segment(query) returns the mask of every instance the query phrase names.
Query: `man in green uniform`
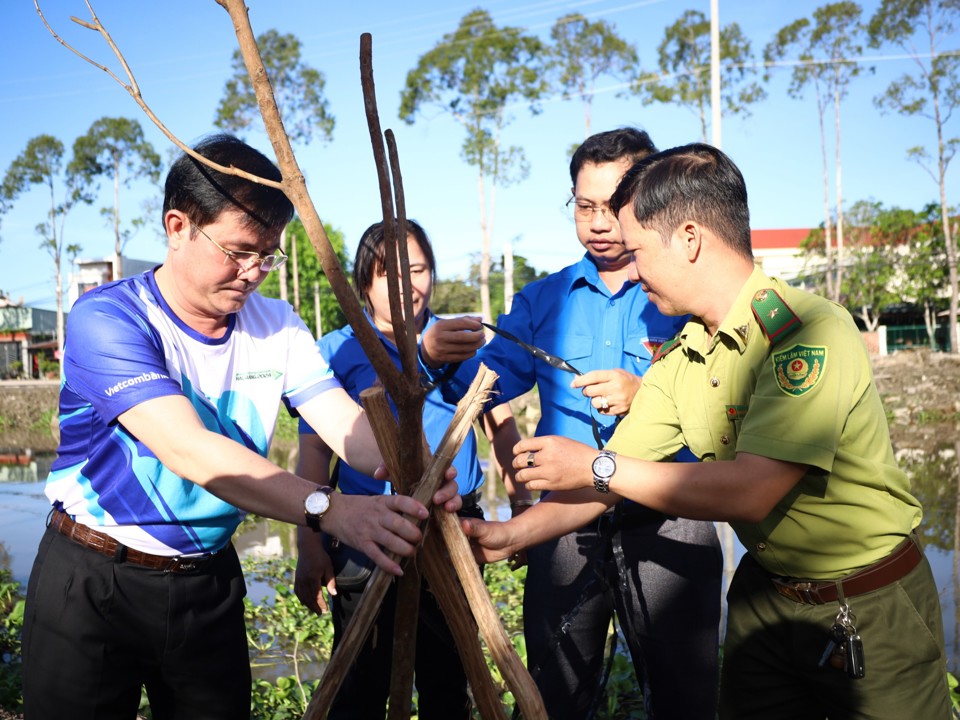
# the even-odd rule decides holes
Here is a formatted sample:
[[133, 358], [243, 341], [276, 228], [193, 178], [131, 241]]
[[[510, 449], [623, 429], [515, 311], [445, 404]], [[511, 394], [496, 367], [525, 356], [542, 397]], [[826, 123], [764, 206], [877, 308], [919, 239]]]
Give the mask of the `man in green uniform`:
[[[913, 532], [923, 514], [903, 473], [896, 467], [883, 408], [873, 380], [870, 361], [855, 324], [844, 308], [765, 276], [753, 263], [745, 183], [737, 167], [718, 149], [698, 144], [668, 150], [640, 161], [624, 176], [609, 205], [617, 212], [626, 247], [633, 252], [633, 275], [662, 313], [693, 316], [673, 342], [664, 346], [607, 449], [617, 456], [596, 458], [596, 450], [561, 437], [533, 437], [515, 446], [517, 479], [533, 490], [564, 490], [507, 523], [464, 522], [483, 559], [490, 562], [579, 526], [624, 496], [669, 515], [731, 522], [747, 551], [728, 593], [729, 612], [721, 683], [720, 716], [725, 719], [951, 718], [939, 600], [931, 571]], [[687, 445], [703, 462], [694, 464], [661, 463]]]

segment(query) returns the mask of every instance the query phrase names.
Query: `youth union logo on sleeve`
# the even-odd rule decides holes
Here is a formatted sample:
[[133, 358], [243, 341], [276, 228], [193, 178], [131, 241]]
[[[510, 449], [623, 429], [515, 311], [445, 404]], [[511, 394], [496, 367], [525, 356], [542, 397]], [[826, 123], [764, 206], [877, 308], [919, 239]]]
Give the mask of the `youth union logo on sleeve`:
[[774, 366], [776, 381], [781, 390], [789, 395], [796, 396], [802, 395], [816, 386], [825, 372], [827, 356], [827, 348], [822, 346], [808, 346], [797, 344], [787, 349], [773, 354], [772, 359]]

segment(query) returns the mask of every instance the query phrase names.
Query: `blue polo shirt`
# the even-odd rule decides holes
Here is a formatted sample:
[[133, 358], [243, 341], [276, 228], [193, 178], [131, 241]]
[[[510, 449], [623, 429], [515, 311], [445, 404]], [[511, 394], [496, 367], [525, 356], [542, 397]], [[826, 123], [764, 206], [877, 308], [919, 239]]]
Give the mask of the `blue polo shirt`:
[[[613, 294], [601, 280], [595, 262], [586, 254], [579, 262], [526, 286], [514, 299], [510, 314], [499, 316], [498, 325], [522, 340], [564, 359], [581, 372], [620, 368], [636, 375], [644, 375], [661, 344], [672, 338], [685, 323], [688, 317], [666, 317], [660, 313], [637, 284], [627, 282]], [[508, 401], [538, 386], [542, 416], [535, 435], [559, 435], [593, 445], [590, 401], [579, 389], [571, 388], [572, 374], [552, 367], [509, 340], [496, 335], [471, 360], [463, 362], [443, 386], [445, 397], [451, 401], [464, 395], [482, 362], [500, 375], [495, 387], [494, 402]], [[604, 443], [612, 436], [617, 419], [594, 413]], [[446, 371], [423, 368], [434, 381], [442, 378]]]
[[[376, 384], [377, 375], [350, 325], [323, 336], [317, 343], [321, 353], [348, 394], [359, 403], [360, 392]], [[444, 400], [439, 389], [433, 389], [426, 395], [423, 416], [423, 430], [431, 450], [435, 452], [455, 413], [456, 401], [450, 403]], [[453, 463], [457, 473], [456, 479], [461, 495], [467, 495], [483, 485], [483, 475], [477, 459], [476, 436], [472, 431], [467, 436]], [[376, 480], [341, 462], [339, 466], [338, 487], [342, 493], [369, 495], [392, 494], [392, 487], [389, 482]], [[399, 353], [395, 345], [374, 326], [375, 332], [398, 368], [401, 364]], [[301, 434], [314, 432], [302, 418], [299, 425]], [[437, 318], [428, 312], [426, 327], [435, 322]], [[390, 404], [396, 417], [396, 409], [391, 399]]]

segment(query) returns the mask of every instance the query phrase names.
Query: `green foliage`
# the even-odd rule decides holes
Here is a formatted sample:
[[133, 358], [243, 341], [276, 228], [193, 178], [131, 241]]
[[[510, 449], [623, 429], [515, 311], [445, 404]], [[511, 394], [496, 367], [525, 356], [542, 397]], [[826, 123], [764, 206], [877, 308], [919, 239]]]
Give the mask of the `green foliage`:
[[865, 30], [861, 20], [861, 6], [847, 0], [821, 6], [814, 11], [813, 18], [801, 18], [780, 29], [764, 51], [764, 59], [769, 67], [788, 56], [801, 62], [792, 65], [791, 80], [788, 92], [793, 98], [802, 98], [807, 86], [814, 85], [821, 114], [825, 111], [827, 95], [844, 99], [850, 80], [861, 73], [861, 65], [848, 60], [862, 55], [863, 48], [859, 41]]
[[0, 569], [0, 707], [19, 711], [22, 707], [21, 635], [24, 615], [24, 599], [19, 583], [13, 581], [9, 569]]
[[[100, 178], [106, 177], [113, 182], [113, 206], [100, 211], [109, 219], [114, 232], [116, 254], [120, 255], [125, 244], [132, 235], [131, 229], [121, 230], [119, 190], [120, 186], [128, 187], [135, 179], [146, 178], [155, 183], [159, 180], [161, 165], [160, 157], [151, 144], [145, 140], [141, 125], [136, 119], [103, 117], [93, 123], [86, 134], [76, 139], [73, 148], [73, 158], [69, 164], [68, 171], [82, 177], [85, 183], [98, 186]], [[132, 227], [137, 227], [143, 223], [135, 223]]]
[[49, 430], [53, 421], [54, 417], [58, 415], [58, 411], [57, 408], [49, 408], [43, 410], [38, 418], [31, 423], [30, 428], [31, 430], [40, 431]]
[[255, 605], [248, 598], [244, 600], [248, 642], [254, 674], [265, 668], [292, 670], [292, 675], [282, 675], [272, 682], [261, 678], [254, 682], [252, 698], [252, 716], [258, 718], [278, 718], [301, 717], [317, 683], [323, 666], [329, 659], [333, 641], [333, 626], [330, 614], [317, 615], [300, 603], [292, 590], [295, 559], [287, 558], [282, 560], [260, 561], [243, 561], [247, 579], [267, 582], [275, 594], [272, 598]]
[[644, 699], [642, 693], [638, 687], [636, 676], [631, 659], [628, 654], [622, 651], [623, 643], [619, 644], [618, 651], [614, 656], [611, 671], [607, 683], [604, 699], [596, 714], [596, 720], [645, 720], [647, 716], [644, 706]]
[[[251, 717], [257, 720], [291, 720], [301, 717], [318, 684], [323, 667], [329, 660], [333, 637], [332, 621], [329, 613], [317, 616], [299, 603], [292, 590], [296, 559], [287, 557], [283, 559], [266, 561], [244, 560], [243, 567], [248, 582], [266, 583], [274, 594], [256, 605], [248, 598], [244, 600], [250, 658], [255, 678], [252, 686]], [[8, 569], [0, 571], [0, 707], [18, 711], [22, 708], [20, 642], [23, 620], [24, 601], [20, 585], [12, 580]], [[522, 661], [526, 662], [521, 601], [527, 568], [511, 571], [505, 562], [485, 565], [484, 581], [507, 632]], [[598, 715], [598, 720], [644, 718], [642, 700], [629, 658], [621, 651], [625, 643], [621, 643]], [[487, 663], [493, 677], [499, 682], [506, 712], [512, 707], [514, 701], [489, 657]], [[144, 691], [139, 713], [146, 718], [152, 717]]]
[[[295, 218], [286, 229], [287, 236], [288, 254], [292, 254], [294, 242], [296, 244], [297, 260], [300, 294], [300, 316], [311, 330], [316, 333], [315, 292], [314, 283], [318, 283], [321, 317], [321, 331], [325, 333], [343, 327], [346, 323], [346, 319], [321, 266], [319, 257], [313, 247], [299, 218]], [[344, 238], [342, 232], [325, 224], [324, 228], [341, 266], [347, 271], [350, 264], [345, 252]], [[280, 297], [279, 286], [281, 273], [273, 272], [268, 274], [258, 290], [265, 296], [276, 298]], [[288, 297], [292, 297], [292, 261], [287, 263], [288, 270]]]
[[858, 314], [869, 332], [875, 330], [882, 310], [887, 306], [899, 301], [899, 294], [893, 290], [903, 241], [903, 233], [912, 229], [909, 225], [903, 227], [903, 221], [910, 222], [909, 214], [906, 218], [896, 209], [886, 212], [879, 202], [861, 201], [851, 206], [846, 222], [849, 227], [847, 251], [841, 289], [841, 300], [854, 314]]
[[23, 370], [23, 365], [22, 361], [13, 361], [8, 364], [5, 377], [12, 379], [15, 379], [21, 377]]
[[[64, 146], [60, 140], [50, 135], [39, 135], [29, 140], [24, 150], [10, 165], [0, 186], [0, 196], [7, 208], [33, 185], [43, 185], [51, 200], [50, 210], [47, 219], [35, 226], [41, 238], [40, 247], [48, 251], [55, 263], [59, 274], [61, 256], [64, 251], [71, 252], [71, 248], [75, 248], [74, 254], [80, 250], [79, 246], [64, 246], [62, 224], [67, 213], [78, 202], [92, 203], [83, 177], [74, 173], [64, 166]], [[62, 199], [58, 204], [56, 188], [58, 181], [62, 181], [65, 188]], [[61, 225], [58, 233], [58, 221]]]
[[42, 377], [51, 376], [55, 376], [59, 377], [60, 373], [60, 361], [41, 355], [38, 361], [39, 370]]
[[[883, 94], [874, 99], [879, 108], [910, 116], [916, 115], [928, 119], [934, 127], [927, 141], [935, 144], [936, 150], [932, 155], [922, 145], [909, 148], [908, 156], [917, 161], [937, 183], [941, 200], [939, 209], [949, 267], [949, 341], [951, 352], [958, 353], [957, 313], [960, 291], [957, 270], [957, 240], [951, 228], [950, 209], [947, 204], [946, 173], [960, 143], [960, 139], [945, 137], [945, 126], [960, 103], [960, 60], [953, 47], [943, 48], [945, 41], [951, 42], [960, 18], [960, 0], [883, 0], [868, 23], [869, 43], [874, 47], [890, 44], [897, 46], [912, 59], [913, 74], [906, 73], [891, 83]], [[931, 324], [927, 318], [928, 333]]]
[[[920, 115], [935, 121], [938, 126], [947, 120], [960, 99], [960, 59], [953, 50], [944, 50], [937, 45], [953, 35], [960, 13], [960, 4], [955, 0], [883, 0], [867, 25], [870, 46], [877, 48], [885, 44], [896, 45], [907, 52], [915, 61], [913, 74], [906, 73], [892, 82], [883, 94], [875, 98], [875, 104], [882, 109], [908, 115]], [[948, 154], [953, 155], [953, 143]]]
[[[309, 143], [318, 131], [322, 140], [331, 141], [335, 122], [323, 93], [325, 86], [324, 75], [301, 60], [301, 43], [295, 35], [279, 33], [273, 28], [256, 37], [264, 68], [271, 83], [286, 132], [293, 143]], [[233, 55], [231, 63], [234, 74], [226, 83], [214, 122], [217, 127], [238, 134], [243, 133], [260, 121], [259, 106], [241, 53], [238, 48]]]
[[420, 57], [416, 67], [408, 73], [401, 97], [400, 118], [411, 125], [426, 105], [434, 106], [449, 114], [467, 130], [467, 136], [461, 148], [464, 161], [500, 184], [522, 179], [527, 175], [526, 162], [521, 147], [502, 147], [500, 140], [501, 131], [510, 122], [505, 110], [510, 103], [526, 100], [533, 112], [538, 112], [537, 103], [547, 88], [543, 73], [544, 46], [536, 37], [524, 34], [520, 28], [495, 26], [487, 10], [477, 9], [463, 17], [458, 28], [445, 36], [434, 48]]
[[274, 434], [274, 441], [278, 440], [295, 444], [299, 442], [298, 418], [292, 417], [282, 404], [281, 405], [276, 428]]
[[[710, 101], [710, 20], [699, 10], [688, 10], [677, 20], [666, 28], [664, 38], [658, 47], [657, 71], [640, 71], [632, 87], [645, 104], [670, 103], [693, 110], [699, 117], [703, 141], [707, 140], [707, 111]], [[765, 98], [765, 91], [752, 79], [755, 74], [751, 45], [737, 23], [731, 23], [720, 29], [721, 81], [725, 90], [723, 96], [724, 109], [729, 114], [749, 115], [749, 105]]]
[[947, 676], [951, 702], [955, 717], [956, 716], [960, 716], [960, 684], [954, 674], [948, 672]]
[[[64, 253], [71, 260], [82, 250], [78, 244], [64, 244], [64, 224], [66, 216], [76, 203], [83, 202], [89, 204], [92, 200], [83, 177], [63, 167], [64, 147], [61, 141], [50, 135], [39, 135], [29, 140], [25, 149], [9, 166], [0, 185], [0, 208], [6, 211], [19, 196], [33, 185], [43, 185], [50, 199], [50, 207], [44, 221], [37, 224], [35, 229], [41, 238], [40, 247], [48, 252], [54, 263], [56, 282], [57, 336], [62, 347], [64, 333], [64, 323], [62, 305], [62, 265]], [[62, 181], [64, 186], [62, 199], [57, 202], [57, 181]]]
[[[840, 300], [871, 329], [884, 307], [906, 301], [923, 308], [927, 317], [927, 330], [932, 343], [936, 322], [936, 313], [947, 285], [946, 252], [937, 203], [931, 203], [918, 211], [896, 207], [887, 208], [875, 201], [857, 201], [844, 216], [848, 229], [848, 242]], [[824, 234], [822, 228], [813, 230], [803, 244], [810, 281], [822, 292], [822, 271], [824, 259]]]
[[[434, 286], [430, 307], [439, 314], [477, 313], [480, 306], [480, 276], [479, 261], [475, 260], [471, 265], [470, 276], [466, 280], [456, 279], [439, 280]], [[503, 257], [491, 267], [489, 282], [491, 297], [491, 309], [493, 318], [504, 312], [504, 286]], [[531, 282], [546, 277], [549, 273], [534, 269], [523, 256], [514, 255], [514, 288], [518, 291]]]
[[602, 19], [592, 22], [579, 13], [570, 13], [558, 19], [551, 29], [552, 44], [549, 50], [549, 69], [552, 82], [562, 90], [565, 99], [578, 98], [583, 102], [589, 133], [589, 113], [597, 80], [605, 74], [614, 78], [628, 78], [638, 63], [636, 48], [616, 34], [614, 27]]

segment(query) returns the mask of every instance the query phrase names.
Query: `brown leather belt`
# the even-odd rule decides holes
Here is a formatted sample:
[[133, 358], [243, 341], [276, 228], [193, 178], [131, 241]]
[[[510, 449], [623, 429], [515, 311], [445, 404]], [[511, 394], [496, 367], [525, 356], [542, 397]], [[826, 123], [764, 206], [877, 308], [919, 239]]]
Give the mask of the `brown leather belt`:
[[54, 510], [49, 525], [74, 542], [101, 554], [115, 558], [119, 562], [129, 563], [153, 570], [176, 573], [192, 572], [203, 568], [209, 561], [215, 557], [216, 553], [193, 556], [162, 556], [150, 554], [127, 547], [111, 537], [82, 524], [78, 524], [64, 512]]
[[[860, 595], [886, 586], [901, 579], [916, 567], [924, 556], [915, 536], [912, 534], [887, 557], [848, 576], [841, 581], [844, 597], [850, 597]], [[816, 582], [792, 581], [780, 578], [771, 578], [775, 588], [781, 595], [802, 604], [817, 605], [838, 601], [838, 593], [835, 581]]]

